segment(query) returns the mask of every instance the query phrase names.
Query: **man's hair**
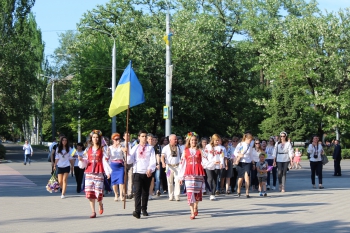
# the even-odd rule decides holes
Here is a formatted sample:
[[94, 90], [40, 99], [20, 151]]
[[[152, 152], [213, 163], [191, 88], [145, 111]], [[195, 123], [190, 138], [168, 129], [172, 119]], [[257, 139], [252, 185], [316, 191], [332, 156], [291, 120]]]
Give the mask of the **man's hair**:
[[147, 134], [147, 131], [143, 129], [142, 129], [138, 132], [138, 136], [140, 136], [142, 134]]

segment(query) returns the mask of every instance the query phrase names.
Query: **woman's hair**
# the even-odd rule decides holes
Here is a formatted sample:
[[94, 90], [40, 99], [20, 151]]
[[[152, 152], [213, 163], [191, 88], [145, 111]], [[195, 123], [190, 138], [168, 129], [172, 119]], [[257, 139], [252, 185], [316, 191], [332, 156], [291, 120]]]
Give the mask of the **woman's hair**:
[[221, 137], [217, 134], [213, 134], [213, 136], [212, 136], [210, 141], [210, 145], [214, 148], [214, 141], [217, 140], [221, 140]]
[[286, 143], [288, 140], [288, 136], [286, 132], [284, 131], [280, 132], [279, 136], [280, 135], [278, 143], [281, 143], [281, 137], [283, 133], [285, 135], [285, 139]]
[[[58, 147], [58, 153], [61, 153], [63, 149], [65, 149], [67, 153], [68, 151], [69, 153], [69, 142], [67, 137], [63, 136], [64, 137], [61, 137]], [[63, 139], [66, 139], [67, 141], [65, 148], [63, 148], [63, 144], [62, 143]]]
[[112, 141], [113, 140], [116, 138], [120, 138], [120, 134], [118, 133], [113, 133], [111, 137]]
[[77, 146], [81, 146], [83, 151], [84, 149], [85, 151], [85, 147], [83, 143], [80, 142], [75, 145]]
[[247, 139], [253, 140], [253, 138], [252, 134], [248, 132], [248, 133], [243, 134], [243, 137], [242, 142], [243, 142]]
[[226, 138], [222, 138], [222, 144], [221, 145], [223, 146], [230, 141]]
[[[186, 141], [185, 148], [191, 148], [191, 146], [190, 142], [193, 137], [197, 139], [198, 140], [196, 136], [192, 136], [187, 140]], [[197, 143], [196, 144], [196, 149], [199, 149], [199, 147]]]
[[208, 138], [204, 137], [202, 137], [199, 143], [199, 148], [202, 149], [203, 149], [202, 145], [202, 141], [206, 141], [208, 145], [208, 140], [209, 142]]
[[92, 138], [95, 133], [98, 137], [98, 143], [97, 141], [98, 149], [102, 148], [101, 147], [101, 141], [102, 135], [97, 134], [99, 133], [92, 132], [89, 136], [88, 144], [89, 144], [91, 148], [93, 145]]
[[167, 137], [162, 137], [159, 142], [160, 145], [163, 145], [165, 139], [168, 140]]

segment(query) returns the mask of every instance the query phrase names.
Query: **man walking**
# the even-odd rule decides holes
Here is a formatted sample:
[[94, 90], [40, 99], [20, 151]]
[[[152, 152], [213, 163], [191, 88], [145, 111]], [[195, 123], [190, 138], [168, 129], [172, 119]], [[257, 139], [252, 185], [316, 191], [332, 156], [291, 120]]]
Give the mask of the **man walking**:
[[23, 145], [24, 155], [24, 164], [25, 166], [28, 160], [29, 165], [31, 163], [31, 159], [30, 158], [33, 154], [33, 150], [31, 146], [28, 142], [28, 140], [26, 140], [24, 146]]
[[[162, 165], [164, 169], [166, 166], [166, 170], [168, 185], [169, 197], [169, 201], [173, 201], [175, 195], [175, 200], [178, 201], [180, 200], [180, 183], [178, 179], [178, 172], [181, 155], [181, 150], [179, 146], [177, 144], [177, 138], [175, 134], [171, 134], [169, 137], [169, 144], [165, 146], [162, 150], [162, 157], [161, 155]], [[175, 183], [175, 190], [174, 187], [174, 181]]]
[[334, 150], [333, 154], [334, 164], [334, 175], [332, 176], [341, 176], [341, 171], [340, 162], [342, 158], [341, 153], [341, 146], [339, 144], [339, 140], [335, 140], [334, 143]]
[[[135, 203], [135, 211], [133, 212], [133, 216], [139, 219], [142, 211], [143, 216], [148, 216], [147, 207], [149, 195], [149, 190], [152, 177], [152, 173], [155, 171], [156, 163], [155, 152], [153, 146], [147, 144], [147, 132], [144, 130], [140, 130], [138, 134], [139, 144], [133, 147], [129, 153], [129, 156], [127, 156], [127, 164], [133, 164], [133, 173], [135, 192], [135, 197], [134, 195]], [[125, 147], [123, 151], [126, 151]]]

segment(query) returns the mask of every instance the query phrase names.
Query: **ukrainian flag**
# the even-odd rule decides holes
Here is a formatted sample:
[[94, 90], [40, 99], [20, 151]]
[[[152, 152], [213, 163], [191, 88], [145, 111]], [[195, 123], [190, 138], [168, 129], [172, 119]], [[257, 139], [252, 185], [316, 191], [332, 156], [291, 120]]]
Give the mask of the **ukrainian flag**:
[[130, 108], [145, 102], [145, 98], [144, 96], [143, 89], [134, 71], [131, 66], [131, 60], [128, 66], [127, 66], [122, 75], [115, 92], [110, 105], [109, 112], [109, 116], [112, 117], [126, 110], [130, 107]]

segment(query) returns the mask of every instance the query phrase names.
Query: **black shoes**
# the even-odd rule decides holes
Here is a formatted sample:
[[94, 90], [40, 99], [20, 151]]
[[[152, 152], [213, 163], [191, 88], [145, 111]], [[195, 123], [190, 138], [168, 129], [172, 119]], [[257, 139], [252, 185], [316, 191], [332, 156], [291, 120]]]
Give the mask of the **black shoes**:
[[133, 211], [133, 216], [138, 219], [140, 219], [140, 213], [138, 213], [135, 211]]
[[148, 212], [146, 211], [142, 211], [143, 216], [149, 216]]

